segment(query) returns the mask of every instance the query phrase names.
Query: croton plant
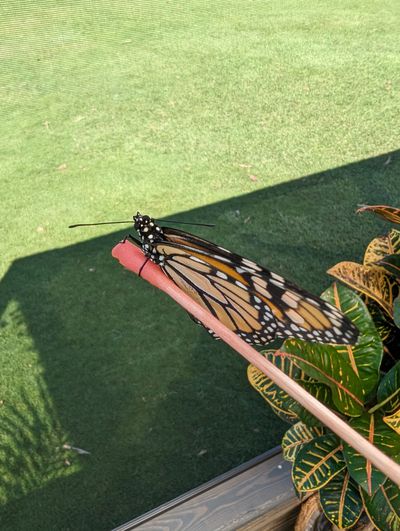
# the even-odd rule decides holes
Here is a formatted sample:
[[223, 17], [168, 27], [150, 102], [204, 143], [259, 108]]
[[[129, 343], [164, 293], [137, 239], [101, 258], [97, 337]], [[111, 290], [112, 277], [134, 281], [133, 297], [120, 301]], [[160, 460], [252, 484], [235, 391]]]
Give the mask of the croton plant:
[[[361, 332], [356, 346], [342, 346], [315, 344], [293, 339], [285, 341], [279, 350], [263, 352], [267, 358], [319, 400], [333, 410], [367, 439], [396, 461], [400, 461], [400, 231], [393, 227], [386, 235], [373, 239], [366, 249], [363, 264], [345, 261], [332, 268], [327, 272], [344, 284], [336, 282], [322, 294], [322, 298], [334, 304], [356, 324]], [[356, 525], [360, 518], [368, 518], [379, 531], [400, 530], [400, 488], [350, 446], [321, 424], [305, 409], [251, 364], [248, 369], [248, 377], [251, 384], [263, 397], [278, 416], [292, 424], [282, 439], [283, 457], [292, 463], [292, 479], [296, 492], [303, 497], [305, 493], [318, 493], [320, 506], [326, 518], [339, 529], [347, 529]], [[358, 212], [371, 211], [400, 226], [400, 209], [384, 206], [363, 206]]]

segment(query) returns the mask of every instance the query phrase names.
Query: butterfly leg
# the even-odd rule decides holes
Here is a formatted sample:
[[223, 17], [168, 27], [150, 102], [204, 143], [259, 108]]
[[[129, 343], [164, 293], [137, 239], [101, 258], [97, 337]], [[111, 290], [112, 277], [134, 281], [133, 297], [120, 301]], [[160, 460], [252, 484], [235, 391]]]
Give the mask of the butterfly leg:
[[203, 327], [214, 339], [219, 340], [220, 340], [219, 336], [216, 335], [214, 331], [206, 327], [203, 323], [188, 312], [187, 312], [192, 321], [193, 321], [197, 324]]
[[124, 243], [128, 240], [132, 241], [133, 242], [138, 246], [141, 247], [141, 245], [142, 245], [140, 241], [130, 234], [128, 234], [124, 236], [124, 237], [120, 242], [120, 243]]

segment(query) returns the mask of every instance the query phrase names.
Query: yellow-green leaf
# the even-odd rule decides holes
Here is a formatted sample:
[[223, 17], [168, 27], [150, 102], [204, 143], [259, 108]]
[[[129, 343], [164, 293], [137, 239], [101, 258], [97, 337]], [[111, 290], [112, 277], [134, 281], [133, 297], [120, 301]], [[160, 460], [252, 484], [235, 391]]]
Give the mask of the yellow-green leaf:
[[398, 285], [393, 279], [380, 268], [365, 266], [352, 262], [345, 261], [338, 264], [328, 270], [328, 273], [348, 285], [376, 301], [385, 311], [391, 317], [393, 317], [393, 301], [398, 292]]
[[320, 489], [319, 494], [320, 502], [325, 515], [332, 523], [336, 525], [338, 529], [346, 529], [353, 526], [358, 520], [363, 510], [363, 504], [357, 484], [351, 478], [347, 470], [343, 470], [332, 479], [327, 485]]
[[363, 266], [374, 266], [376, 262], [377, 262], [389, 254], [391, 254], [391, 249], [389, 237], [385, 235], [380, 237], [374, 238], [368, 245], [364, 255]]
[[346, 465], [342, 453], [342, 445], [335, 436], [331, 434], [327, 434], [316, 438], [305, 444], [297, 453], [292, 469], [292, 477], [295, 488], [301, 492], [318, 490], [325, 485], [337, 474], [344, 469]]
[[393, 413], [392, 415], [383, 417], [384, 422], [391, 428], [399, 435], [400, 435], [400, 409]]
[[391, 229], [388, 235], [390, 243], [390, 252], [387, 254], [399, 254], [400, 252], [400, 231], [396, 229]]
[[284, 459], [292, 462], [294, 461], [297, 453], [302, 447], [306, 443], [317, 437], [323, 435], [324, 429], [320, 427], [310, 427], [302, 422], [298, 422], [287, 430], [282, 439], [281, 445]]
[[400, 231], [393, 229], [386, 235], [382, 236], [373, 239], [368, 245], [364, 255], [363, 266], [372, 266], [377, 267], [376, 263], [378, 262], [388, 255], [400, 254]]
[[400, 209], [389, 206], [381, 205], [363, 205], [355, 212], [359, 213], [368, 211], [373, 212], [385, 219], [393, 223], [400, 224]]

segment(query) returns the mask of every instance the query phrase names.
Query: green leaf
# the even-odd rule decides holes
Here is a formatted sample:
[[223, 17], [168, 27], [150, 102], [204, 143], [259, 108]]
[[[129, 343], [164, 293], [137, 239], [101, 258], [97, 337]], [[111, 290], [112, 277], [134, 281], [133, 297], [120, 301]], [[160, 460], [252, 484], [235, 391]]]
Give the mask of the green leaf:
[[376, 406], [372, 409], [382, 409], [387, 414], [392, 414], [400, 408], [400, 360], [392, 367], [382, 379], [377, 390], [377, 398], [378, 406]]
[[318, 427], [310, 427], [302, 422], [298, 422], [287, 430], [282, 439], [281, 447], [282, 445], [283, 456], [285, 460], [293, 462], [295, 459], [297, 452], [302, 448], [304, 444], [319, 436], [323, 435], [325, 429]]
[[[395, 458], [400, 454], [400, 439], [385, 423], [382, 417], [376, 414], [365, 413], [361, 416], [350, 420], [349, 424], [366, 439], [377, 447], [390, 457]], [[370, 496], [374, 494], [379, 487], [384, 483], [386, 477], [381, 471], [376, 468], [362, 455], [344, 441], [343, 446], [343, 453], [351, 476]]]
[[348, 471], [344, 470], [331, 479], [328, 484], [321, 488], [319, 492], [319, 497], [321, 505], [325, 515], [329, 521], [336, 525], [340, 529], [345, 529], [355, 525], [361, 515], [363, 508], [363, 502], [360, 495], [358, 486], [351, 478]]
[[379, 487], [373, 496], [368, 496], [365, 492], [361, 490], [361, 494], [363, 499], [366, 511], [371, 521], [379, 531], [385, 531], [389, 530], [394, 531], [400, 531], [400, 488], [393, 483], [388, 478], [385, 483]]
[[400, 278], [400, 254], [390, 254], [392, 255], [388, 255], [376, 262], [376, 264], [382, 267], [393, 276], [396, 278]]
[[[261, 395], [268, 403], [276, 415], [288, 422], [293, 423], [302, 420], [309, 425], [320, 424], [308, 411], [295, 400], [272, 381], [261, 371], [252, 365], [249, 365], [247, 372], [249, 382]], [[274, 351], [264, 351], [265, 357], [291, 378], [298, 380], [303, 380], [307, 378], [304, 372], [289, 359], [282, 359], [282, 357], [276, 356]]]
[[386, 494], [391, 506], [399, 519], [400, 517], [400, 487], [388, 478], [384, 485], [384, 490]]
[[393, 310], [393, 319], [395, 324], [399, 329], [400, 327], [400, 296], [397, 296], [394, 301]]
[[366, 301], [367, 308], [374, 322], [376, 328], [380, 337], [383, 342], [387, 341], [396, 331], [396, 327], [392, 318], [389, 317], [387, 313], [382, 311], [377, 303], [371, 299], [367, 299], [367, 303]]
[[342, 449], [342, 445], [335, 436], [331, 434], [327, 434], [316, 438], [306, 444], [297, 452], [292, 469], [292, 478], [296, 489], [301, 492], [318, 490], [325, 485], [337, 474], [345, 468], [346, 464], [343, 458]]
[[348, 356], [349, 363], [362, 381], [367, 399], [371, 392], [375, 391], [380, 377], [380, 367], [383, 355], [383, 344], [374, 322], [366, 306], [359, 295], [342, 285], [335, 283], [322, 293], [321, 298], [334, 305], [346, 315], [358, 328], [360, 332], [359, 338], [355, 346], [334, 346], [337, 353], [342, 356]]
[[296, 379], [295, 381], [305, 389], [309, 393], [331, 409], [334, 409], [334, 406], [332, 398], [332, 394], [330, 388], [326, 385], [322, 383], [308, 379], [308, 380], [301, 379], [303, 380]]

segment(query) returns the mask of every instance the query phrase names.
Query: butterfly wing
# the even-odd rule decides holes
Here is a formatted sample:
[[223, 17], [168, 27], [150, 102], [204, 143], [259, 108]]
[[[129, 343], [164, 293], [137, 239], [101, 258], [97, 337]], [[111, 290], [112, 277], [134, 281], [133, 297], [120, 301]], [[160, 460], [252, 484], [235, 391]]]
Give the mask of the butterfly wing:
[[167, 241], [155, 244], [157, 252], [164, 256], [162, 267], [167, 275], [182, 289], [201, 305], [210, 311], [230, 329], [250, 343], [262, 345], [278, 337], [283, 338], [294, 337], [313, 342], [340, 344], [354, 344], [358, 336], [357, 329], [337, 308], [251, 261], [190, 234], [168, 229], [165, 234]]

